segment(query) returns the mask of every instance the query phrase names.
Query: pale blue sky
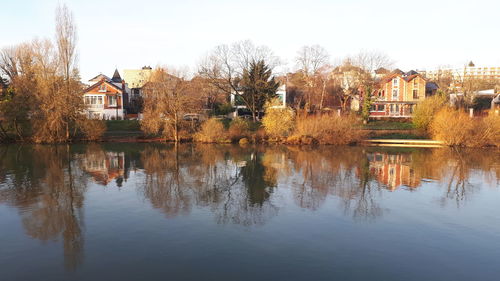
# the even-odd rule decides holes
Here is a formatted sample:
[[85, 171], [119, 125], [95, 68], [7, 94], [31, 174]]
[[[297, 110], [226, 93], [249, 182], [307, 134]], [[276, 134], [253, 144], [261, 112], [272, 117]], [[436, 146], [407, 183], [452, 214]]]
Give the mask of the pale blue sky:
[[[119, 70], [161, 64], [195, 67], [201, 56], [217, 44], [249, 39], [255, 43], [267, 45], [292, 67], [296, 51], [303, 45], [319, 44], [325, 47], [333, 58], [356, 53], [363, 49], [369, 50], [373, 49], [382, 50], [396, 61], [396, 66], [404, 70], [430, 68], [445, 65], [459, 66], [472, 59], [477, 66], [500, 65], [500, 17], [500, 1], [477, 0], [471, 1], [446, 1], [436, 0], [406, 1], [384, 0], [375, 1], [363, 0], [252, 1], [234, 1], [224, 0], [202, 1], [188, 0], [180, 1], [128, 0], [117, 1], [81, 0], [66, 0], [67, 4], [74, 14], [78, 29], [79, 63], [83, 79], [87, 79], [101, 72], [110, 76], [116, 66]], [[59, 0], [0, 0], [0, 47], [8, 46], [37, 37], [54, 37], [54, 11]]]

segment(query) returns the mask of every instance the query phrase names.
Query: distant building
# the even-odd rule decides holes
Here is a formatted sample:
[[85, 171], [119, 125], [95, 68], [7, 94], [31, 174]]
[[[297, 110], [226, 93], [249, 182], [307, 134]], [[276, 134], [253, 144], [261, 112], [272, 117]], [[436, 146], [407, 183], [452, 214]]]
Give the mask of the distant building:
[[85, 90], [83, 96], [86, 107], [86, 113], [89, 118], [94, 119], [102, 119], [106, 120], [115, 119], [124, 119], [126, 115], [126, 108], [128, 104], [128, 100], [129, 90], [125, 83], [125, 81], [121, 79], [118, 70], [115, 70], [113, 77], [109, 78], [108, 76], [101, 74], [88, 81], [94, 83]]
[[467, 65], [462, 67], [452, 68], [441, 68], [433, 70], [425, 71], [420, 72], [428, 79], [433, 80], [438, 80], [444, 77], [449, 77], [456, 81], [462, 81], [468, 78], [483, 80], [500, 80], [500, 67], [491, 66], [489, 67], [476, 67], [472, 61]]
[[128, 69], [124, 70], [124, 78], [127, 83], [127, 85], [130, 89], [131, 94], [130, 95], [130, 104], [129, 109], [130, 113], [136, 114], [142, 111], [142, 102], [141, 100], [143, 96], [143, 87], [149, 80], [153, 71], [150, 66], [145, 66], [140, 69]]
[[428, 96], [426, 87], [428, 82], [424, 77], [415, 71], [411, 71], [406, 73], [398, 69], [381, 79], [378, 85], [378, 89], [373, 92], [374, 101], [371, 107], [370, 114], [370, 118], [384, 118], [388, 117], [397, 118], [410, 118], [417, 103], [423, 100]]
[[124, 72], [124, 79], [127, 83], [128, 87], [132, 90], [131, 91], [132, 96], [141, 94], [141, 90], [144, 85], [148, 82], [153, 71], [151, 67], [149, 66], [145, 66], [140, 69], [125, 69]]

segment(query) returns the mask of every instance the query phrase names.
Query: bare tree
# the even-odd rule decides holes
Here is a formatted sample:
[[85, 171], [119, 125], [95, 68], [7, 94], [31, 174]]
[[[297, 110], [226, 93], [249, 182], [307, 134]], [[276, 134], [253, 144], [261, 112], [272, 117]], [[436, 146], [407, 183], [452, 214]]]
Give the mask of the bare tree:
[[372, 73], [376, 70], [380, 68], [384, 68], [389, 69], [394, 65], [394, 62], [389, 56], [382, 52], [374, 50], [368, 51], [364, 50], [356, 54], [351, 59], [352, 64], [358, 66], [362, 68], [367, 72]]
[[169, 71], [165, 68], [158, 67], [152, 74], [149, 80], [144, 87], [144, 117], [141, 123], [141, 126], [145, 132], [153, 134], [159, 134], [166, 138], [172, 137], [176, 143], [180, 141], [179, 133], [183, 116], [183, 114], [193, 110], [195, 106], [195, 102], [190, 94], [190, 81], [186, 80], [186, 75], [178, 71]]
[[6, 118], [7, 122], [17, 133], [19, 139], [23, 139], [23, 131], [20, 124], [24, 123], [27, 130], [32, 132], [34, 142], [62, 142], [69, 141], [78, 134], [78, 129], [87, 121], [82, 112], [85, 110], [76, 62], [76, 29], [71, 13], [65, 5], [56, 9], [56, 39], [54, 43], [47, 39], [35, 40], [2, 50], [0, 57], [0, 69], [9, 79], [10, 97], [2, 102], [1, 109]]
[[72, 75], [77, 71], [76, 66], [77, 56], [76, 49], [77, 33], [77, 29], [73, 19], [73, 14], [64, 3], [62, 6], [58, 6], [56, 10], [56, 43], [58, 51], [58, 56], [60, 60], [60, 64], [62, 69], [62, 73], [65, 80], [69, 80]]
[[214, 86], [229, 96], [232, 94], [242, 97], [242, 100], [248, 108], [252, 108], [250, 101], [245, 99], [239, 85], [243, 77], [244, 73], [250, 71], [251, 65], [260, 61], [264, 61], [269, 69], [272, 71], [281, 63], [280, 59], [266, 46], [255, 46], [251, 41], [247, 40], [234, 43], [230, 45], [220, 45], [214, 48], [202, 61], [199, 66], [199, 75], [208, 80]]
[[320, 111], [323, 107], [324, 99], [327, 81], [329, 76], [328, 71], [332, 69], [329, 66], [329, 55], [325, 48], [318, 45], [314, 45], [310, 46], [304, 46], [297, 51], [297, 56], [295, 60], [300, 73], [302, 74], [303, 83], [300, 83], [305, 87], [304, 91], [306, 95], [306, 107], [308, 110], [314, 105], [313, 96], [320, 95], [320, 99], [318, 102]]
[[354, 99], [359, 97], [363, 86], [367, 86], [372, 80], [370, 75], [367, 71], [362, 68], [358, 66], [353, 65], [350, 59], [348, 57], [341, 66], [336, 67], [331, 73], [332, 77], [337, 85], [339, 86], [340, 90], [337, 94], [339, 98], [343, 112], [347, 111], [348, 103]]
[[327, 51], [322, 46], [318, 45], [313, 45], [309, 46], [302, 46], [297, 53], [296, 61], [298, 69], [306, 75], [311, 76], [315, 74], [319, 69], [323, 67], [329, 63], [329, 59], [330, 57]]

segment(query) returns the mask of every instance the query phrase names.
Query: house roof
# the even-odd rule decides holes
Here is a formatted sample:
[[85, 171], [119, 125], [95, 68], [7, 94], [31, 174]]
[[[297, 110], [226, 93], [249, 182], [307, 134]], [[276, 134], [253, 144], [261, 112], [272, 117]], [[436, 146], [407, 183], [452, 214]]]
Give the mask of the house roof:
[[433, 91], [439, 89], [439, 85], [438, 87], [437, 83], [433, 82], [427, 82], [426, 85], [426, 90], [429, 91]]
[[376, 75], [377, 74], [387, 74], [391, 72], [389, 70], [382, 67], [380, 68], [379, 68], [374, 71]]
[[99, 81], [104, 78], [104, 79], [108, 80], [112, 80], [109, 77], [101, 73], [101, 74], [98, 75], [89, 80], [90, 82], [95, 81]]
[[90, 86], [83, 91], [84, 93], [88, 92], [97, 87], [103, 83], [107, 83], [105, 84], [109, 85], [122, 93], [124, 91], [121, 88], [116, 85], [112, 83], [108, 80], [103, 79], [99, 81]]
[[115, 71], [111, 79], [111, 81], [119, 83], [123, 82], [122, 81], [122, 79], [117, 69], [115, 69]]
[[393, 70], [392, 73], [395, 74], [401, 74], [402, 75], [406, 73], [401, 70], [397, 68], [398, 69]]
[[407, 75], [408, 73], [412, 73], [411, 71], [406, 73], [398, 69], [395, 71], [394, 71], [390, 74], [384, 77], [380, 80], [380, 83], [386, 83], [390, 81], [396, 77], [400, 77], [406, 81], [407, 82], [409, 82], [418, 77], [422, 78], [425, 82], [426, 81], [428, 80], [425, 78], [420, 74], [416, 72], [414, 73], [416, 74]]
[[419, 74], [419, 73], [413, 70], [411, 70], [405, 73], [407, 76]]

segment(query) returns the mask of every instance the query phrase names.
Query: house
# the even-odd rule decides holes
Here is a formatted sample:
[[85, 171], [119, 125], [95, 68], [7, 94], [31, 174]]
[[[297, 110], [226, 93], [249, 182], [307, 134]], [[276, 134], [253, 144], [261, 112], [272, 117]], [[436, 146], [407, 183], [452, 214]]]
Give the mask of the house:
[[[247, 110], [248, 111], [247, 107], [243, 101], [240, 96], [233, 91], [230, 96], [230, 104], [236, 109], [234, 112], [232, 117], [236, 117], [242, 115], [246, 115], [244, 114]], [[271, 107], [275, 108], [285, 108], [287, 104], [287, 91], [286, 84], [282, 84], [277, 90], [276, 92], [276, 96], [279, 102], [279, 105], [275, 105]]]
[[137, 114], [142, 111], [142, 102], [141, 102], [143, 95], [143, 87], [149, 80], [153, 71], [150, 66], [145, 66], [140, 69], [124, 69], [124, 78], [126, 82], [127, 80], [127, 85], [130, 89], [130, 94], [129, 113]]
[[421, 75], [415, 71], [411, 71], [406, 73], [398, 69], [381, 79], [376, 90], [373, 92], [374, 100], [372, 104], [370, 112], [370, 118], [410, 118], [417, 103], [423, 100], [427, 97], [426, 88], [428, 81]]
[[88, 81], [94, 83], [85, 90], [83, 96], [86, 107], [86, 113], [89, 118], [96, 119], [110, 120], [117, 119], [124, 119], [126, 116], [126, 110], [129, 100], [129, 90], [124, 81], [120, 76], [118, 70], [115, 70], [113, 77], [111, 78], [101, 74]]

